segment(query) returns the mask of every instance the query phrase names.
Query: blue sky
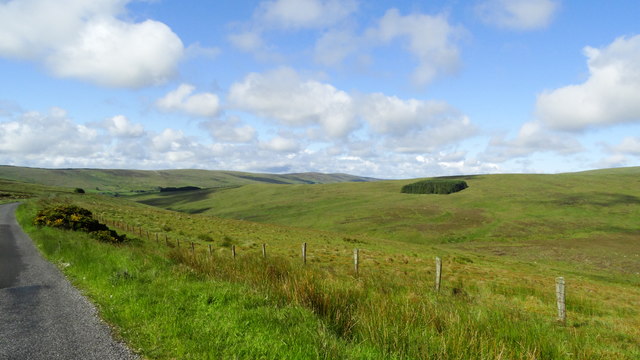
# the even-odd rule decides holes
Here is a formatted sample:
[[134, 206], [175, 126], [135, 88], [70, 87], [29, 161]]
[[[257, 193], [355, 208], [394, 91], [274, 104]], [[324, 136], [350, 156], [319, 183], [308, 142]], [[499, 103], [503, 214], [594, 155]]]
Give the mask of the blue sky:
[[640, 4], [636, 1], [505, 0], [431, 1], [288, 0], [243, 1], [11, 0], [0, 0], [0, 163], [20, 166], [160, 169], [195, 168], [266, 172], [340, 172], [384, 178], [402, 178], [479, 173], [555, 173], [610, 167], [639, 165], [640, 149]]

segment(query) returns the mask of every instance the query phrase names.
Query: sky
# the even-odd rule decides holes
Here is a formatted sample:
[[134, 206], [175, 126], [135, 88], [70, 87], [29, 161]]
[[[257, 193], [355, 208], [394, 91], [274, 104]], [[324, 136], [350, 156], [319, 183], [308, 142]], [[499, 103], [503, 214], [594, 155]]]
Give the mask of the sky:
[[640, 3], [636, 0], [438, 0], [426, 1], [298, 0], [179, 1], [169, 0], [0, 0], [0, 164], [47, 168], [200, 169], [279, 173], [308, 172], [341, 173], [391, 179], [486, 173], [555, 173], [640, 165]]

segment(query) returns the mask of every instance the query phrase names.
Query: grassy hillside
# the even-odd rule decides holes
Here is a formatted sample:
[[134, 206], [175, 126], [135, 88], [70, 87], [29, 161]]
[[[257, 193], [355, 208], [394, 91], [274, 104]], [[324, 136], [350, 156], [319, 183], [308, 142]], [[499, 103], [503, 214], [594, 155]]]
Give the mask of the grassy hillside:
[[[640, 254], [640, 224], [640, 168], [631, 168], [552, 175], [487, 175], [459, 177], [468, 183], [469, 188], [458, 193], [447, 195], [420, 195], [400, 193], [401, 187], [415, 180], [315, 185], [284, 185], [254, 184], [231, 189], [207, 190], [185, 194], [164, 194], [139, 196], [135, 200], [148, 204], [190, 213], [198, 213], [238, 219], [340, 232], [352, 235], [362, 235], [420, 244], [450, 244], [454, 247], [501, 254], [509, 254], [530, 260], [550, 258], [595, 266], [601, 266], [629, 273], [640, 272], [639, 258], [627, 254]], [[621, 254], [615, 261], [610, 261], [605, 254]]]
[[[109, 246], [81, 237], [69, 237], [68, 233], [28, 227], [40, 246], [54, 262], [64, 264], [64, 271], [97, 302], [102, 314], [133, 347], [149, 358], [289, 358], [410, 359], [427, 358], [450, 359], [634, 359], [640, 356], [637, 340], [640, 336], [640, 276], [597, 267], [585, 268], [549, 257], [536, 261], [523, 260], [516, 255], [477, 251], [454, 243], [401, 242], [371, 235], [358, 235], [218, 218], [199, 214], [181, 214], [130, 202], [125, 199], [91, 195], [74, 195], [45, 201], [72, 202], [92, 210], [97, 216], [135, 240], [125, 246]], [[555, 322], [554, 277], [566, 277], [568, 320], [566, 326]], [[433, 291], [433, 257], [442, 256], [444, 265], [443, 286], [439, 294]], [[360, 274], [354, 277], [352, 257], [354, 247], [360, 248]], [[299, 255], [302, 242], [308, 243], [308, 262], [304, 266]], [[27, 224], [34, 207], [23, 209], [23, 224]], [[639, 251], [625, 250], [637, 266]], [[601, 254], [613, 262], [620, 257], [611, 251]], [[262, 259], [261, 246], [267, 244], [268, 259]], [[231, 246], [235, 246], [237, 259], [231, 258]]]
[[260, 174], [226, 171], [192, 170], [171, 170], [153, 171], [131, 170], [83, 169], [49, 169], [6, 166], [0, 166], [0, 179], [52, 186], [75, 188], [82, 188], [89, 192], [102, 192], [121, 193], [125, 194], [138, 191], [154, 191], [161, 187], [171, 187], [194, 186], [203, 188], [226, 187], [257, 183], [288, 184], [305, 184], [343, 182], [352, 182], [370, 181], [375, 179], [340, 174], [302, 173], [281, 175], [271, 174]]
[[[451, 195], [400, 194], [401, 186], [412, 181], [395, 181], [317, 185], [249, 185], [235, 188], [146, 196], [146, 200], [200, 214], [177, 213], [119, 198], [88, 194], [55, 195], [54, 189], [26, 184], [0, 182], [0, 192], [17, 191], [45, 196], [22, 209], [21, 220], [43, 252], [97, 303], [102, 315], [133, 348], [150, 358], [237, 358], [468, 359], [636, 359], [640, 354], [640, 302], [639, 190], [637, 168], [561, 175], [501, 175], [464, 177], [470, 188]], [[92, 210], [99, 218], [134, 240], [127, 245], [112, 246], [78, 235], [28, 225], [37, 207], [52, 203], [70, 202]], [[555, 322], [554, 278], [564, 275], [567, 285], [567, 325]], [[433, 291], [433, 257], [443, 257], [442, 291]], [[353, 248], [360, 248], [360, 274], [354, 277]], [[224, 209], [227, 216], [260, 220], [255, 222], [206, 215]], [[300, 252], [302, 242], [308, 245], [307, 265], [303, 265]], [[261, 244], [266, 244], [268, 258], [262, 259]], [[237, 259], [231, 258], [231, 247], [235, 247]]]

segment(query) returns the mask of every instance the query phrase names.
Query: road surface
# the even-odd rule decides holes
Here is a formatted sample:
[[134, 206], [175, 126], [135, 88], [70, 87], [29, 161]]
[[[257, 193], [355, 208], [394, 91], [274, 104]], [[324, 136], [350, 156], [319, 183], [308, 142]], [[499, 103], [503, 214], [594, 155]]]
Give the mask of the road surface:
[[27, 359], [31, 360], [44, 359], [137, 359], [123, 344], [113, 340], [108, 326], [97, 317], [97, 312], [94, 306], [74, 288], [55, 266], [44, 260], [30, 239], [17, 224], [14, 214], [17, 204], [0, 205], [0, 359]]

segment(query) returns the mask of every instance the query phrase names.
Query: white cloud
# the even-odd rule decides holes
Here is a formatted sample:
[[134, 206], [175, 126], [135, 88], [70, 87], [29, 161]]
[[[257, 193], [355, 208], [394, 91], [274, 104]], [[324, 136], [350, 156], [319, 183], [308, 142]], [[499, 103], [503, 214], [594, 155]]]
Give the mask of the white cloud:
[[88, 156], [98, 149], [98, 132], [83, 125], [78, 125], [69, 120], [65, 111], [59, 108], [53, 108], [46, 114], [33, 111], [20, 114], [16, 120], [0, 123], [0, 157], [26, 157], [30, 158], [39, 157], [50, 159], [57, 156], [79, 157]]
[[195, 87], [188, 84], [181, 84], [178, 88], [168, 93], [163, 97], [156, 101], [156, 105], [160, 110], [170, 112], [183, 112], [191, 116], [202, 117], [214, 117], [218, 115], [220, 111], [220, 102], [217, 95], [210, 93], [199, 93], [193, 94]]
[[584, 52], [587, 57], [590, 76], [583, 84], [572, 85], [545, 92], [538, 96], [536, 107], [537, 118], [552, 128], [564, 130], [580, 130], [593, 126], [599, 126], [640, 121], [640, 34], [632, 37], [622, 37], [617, 39], [609, 45], [601, 49], [586, 47]]
[[294, 153], [300, 151], [300, 146], [297, 141], [292, 139], [280, 136], [276, 136], [268, 141], [260, 143], [260, 147], [267, 150], [284, 153]]
[[405, 38], [407, 42], [407, 50], [418, 58], [418, 66], [413, 75], [414, 82], [419, 85], [424, 85], [430, 82], [439, 74], [452, 72], [458, 67], [459, 59], [459, 51], [454, 42], [462, 33], [463, 29], [450, 25], [445, 15], [410, 14], [405, 16], [401, 15], [397, 9], [389, 9], [379, 21], [378, 26], [369, 30], [366, 35], [384, 43], [388, 43], [399, 38]]
[[104, 125], [110, 134], [117, 137], [129, 137], [133, 138], [138, 137], [144, 135], [144, 127], [140, 124], [135, 124], [131, 123], [127, 117], [123, 115], [118, 115], [104, 121]]
[[176, 34], [165, 24], [151, 20], [138, 23], [127, 22], [115, 17], [125, 12], [125, 5], [130, 1], [124, 0], [108, 0], [86, 1], [63, 0], [54, 2], [43, 0], [30, 0], [18, 1], [0, 2], [0, 56], [13, 57], [41, 62], [56, 76], [75, 78], [106, 86], [135, 88], [162, 83], [173, 75], [184, 52], [183, 44]]
[[630, 136], [624, 138], [619, 145], [615, 146], [614, 150], [618, 152], [631, 155], [640, 156], [640, 137], [634, 137]]
[[264, 74], [254, 73], [247, 75], [243, 81], [232, 85], [228, 96], [231, 106], [254, 113], [259, 116], [273, 119], [282, 124], [301, 127], [319, 125], [329, 137], [344, 137], [358, 125], [353, 112], [353, 101], [351, 96], [345, 92], [337, 89], [331, 85], [312, 80], [303, 79], [291, 68], [281, 68]]
[[549, 25], [554, 16], [560, 8], [559, 2], [555, 0], [486, 0], [477, 5], [476, 10], [481, 19], [486, 23], [503, 28], [521, 30], [533, 30], [543, 28]]
[[581, 144], [575, 139], [564, 134], [560, 134], [550, 131], [538, 122], [530, 122], [523, 125], [515, 139], [509, 140], [498, 137], [494, 138], [483, 155], [483, 159], [495, 163], [501, 163], [516, 158], [525, 157], [535, 153], [544, 152], [553, 152], [562, 155], [568, 155], [577, 153], [584, 150]]
[[275, 1], [263, 1], [258, 8], [255, 16], [262, 22], [269, 26], [280, 28], [291, 28], [295, 29], [306, 28], [320, 28], [332, 25], [342, 20], [354, 12], [357, 8], [357, 2], [353, 0], [275, 0]]
[[257, 132], [255, 128], [249, 125], [243, 125], [239, 117], [231, 116], [225, 120], [227, 121], [218, 121], [214, 120], [202, 124], [202, 126], [208, 130], [213, 138], [219, 141], [230, 143], [248, 143], [253, 142], [256, 138]]
[[359, 113], [370, 126], [374, 132], [385, 135], [387, 146], [394, 151], [404, 153], [420, 153], [431, 152], [439, 148], [474, 135], [477, 130], [469, 119], [447, 103], [441, 102], [412, 99], [405, 100], [375, 92], [360, 99], [359, 108]]

